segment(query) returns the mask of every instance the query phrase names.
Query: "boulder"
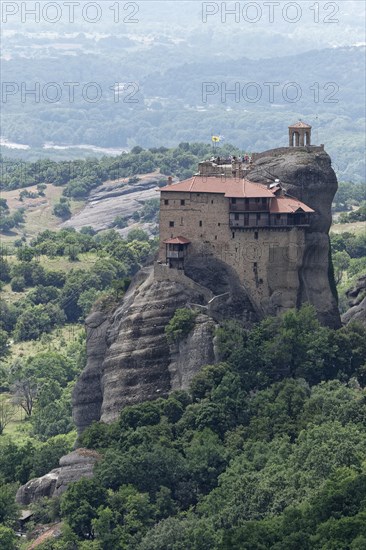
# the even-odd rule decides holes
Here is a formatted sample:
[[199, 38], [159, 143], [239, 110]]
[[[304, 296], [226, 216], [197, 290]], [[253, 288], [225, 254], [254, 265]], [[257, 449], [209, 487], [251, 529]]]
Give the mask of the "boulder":
[[29, 481], [18, 489], [16, 496], [17, 503], [23, 506], [27, 506], [38, 499], [45, 497], [49, 498], [59, 496], [65, 491], [69, 483], [77, 481], [82, 478], [91, 478], [93, 475], [93, 470], [95, 463], [102, 457], [97, 452], [89, 449], [79, 448], [71, 453], [62, 457], [59, 464], [60, 467], [53, 470], [41, 477], [33, 479]]

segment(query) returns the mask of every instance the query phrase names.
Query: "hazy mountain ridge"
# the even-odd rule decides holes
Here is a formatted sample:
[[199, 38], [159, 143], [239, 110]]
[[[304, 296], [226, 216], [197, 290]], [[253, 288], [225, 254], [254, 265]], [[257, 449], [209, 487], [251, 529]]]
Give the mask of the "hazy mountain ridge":
[[[16, 74], [21, 73], [29, 89], [38, 80], [41, 92], [49, 81], [60, 82], [61, 97], [59, 102], [33, 101], [30, 96], [26, 102], [21, 102], [21, 92], [9, 97], [2, 114], [3, 137], [38, 148], [50, 141], [60, 145], [78, 145], [82, 143], [105, 147], [131, 147], [137, 144], [146, 147], [169, 146], [194, 139], [209, 141], [212, 133], [220, 132], [233, 144], [248, 150], [259, 150], [287, 144], [285, 121], [304, 117], [314, 126], [313, 142], [327, 144], [340, 178], [361, 181], [364, 177], [363, 151], [364, 115], [364, 47], [343, 47], [308, 52], [284, 57], [257, 61], [244, 58], [228, 61], [213, 60], [202, 63], [182, 63], [173, 68], [151, 71], [152, 62], [148, 76], [142, 77], [150, 56], [146, 51], [142, 63], [139, 55], [131, 57], [121, 76], [119, 61], [111, 59], [106, 65], [103, 55], [81, 55], [76, 58], [69, 58], [68, 67], [60, 73], [55, 59], [13, 59], [3, 63], [4, 81], [16, 81]], [[87, 102], [82, 96], [82, 87], [91, 82], [98, 82], [102, 95], [99, 102]], [[69, 102], [69, 90], [62, 84], [71, 80], [81, 84], [75, 88], [75, 102]], [[112, 85], [117, 81], [134, 83], [117, 94]], [[258, 102], [252, 102], [252, 96], [258, 92], [262, 95]], [[27, 158], [27, 150], [11, 154]], [[301, 95], [300, 100], [291, 102], [295, 92]], [[237, 97], [229, 93], [237, 85]], [[273, 99], [268, 82], [273, 84]], [[248, 83], [255, 83], [254, 87], [245, 88]]]

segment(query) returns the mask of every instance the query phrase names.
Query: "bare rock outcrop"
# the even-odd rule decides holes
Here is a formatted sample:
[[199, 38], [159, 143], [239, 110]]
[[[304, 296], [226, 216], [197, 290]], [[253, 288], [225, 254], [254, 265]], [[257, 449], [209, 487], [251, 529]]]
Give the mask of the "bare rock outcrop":
[[366, 275], [362, 275], [357, 281], [355, 285], [346, 292], [350, 308], [342, 315], [342, 323], [347, 324], [354, 321], [360, 322], [366, 326]]
[[95, 311], [86, 319], [87, 351], [87, 365], [81, 374], [74, 390], [73, 403], [73, 417], [80, 431], [82, 431], [94, 421], [98, 421], [100, 419], [103, 396], [101, 384], [101, 378], [102, 366], [107, 349], [107, 332], [110, 326], [110, 319], [107, 314], [100, 311]]
[[331, 205], [337, 189], [337, 180], [336, 175], [331, 165], [331, 159], [325, 151], [320, 149], [299, 150], [288, 147], [285, 151], [262, 153], [256, 162], [249, 176], [252, 181], [263, 183], [273, 183], [275, 179], [279, 179], [288, 193], [297, 198], [315, 210], [311, 223], [305, 234], [305, 247], [299, 272], [300, 286], [298, 297], [298, 306], [307, 301], [315, 306], [322, 323], [335, 328], [341, 325], [332, 271], [330, 254], [329, 231], [331, 224]]
[[216, 359], [213, 344], [213, 337], [216, 325], [212, 319], [206, 315], [201, 314], [197, 316], [194, 329], [187, 338], [170, 347], [170, 363], [168, 367], [170, 375], [171, 391], [180, 389], [188, 390], [190, 383], [193, 378], [199, 371], [201, 366], [214, 363]]
[[[121, 304], [109, 318], [100, 312], [95, 312], [87, 319], [88, 341], [88, 360], [87, 365], [76, 385], [73, 397], [73, 415], [80, 434], [94, 419], [110, 422], [116, 419], [124, 406], [168, 395], [172, 390], [187, 389], [193, 377], [202, 366], [216, 361], [213, 339], [217, 319], [236, 317], [244, 320], [250, 317], [255, 320], [255, 313], [243, 289], [238, 293], [239, 284], [237, 276], [229, 271], [222, 270], [219, 285], [216, 290], [227, 290], [221, 297], [211, 290], [207, 281], [203, 281], [206, 287], [174, 269], [175, 280], [163, 276], [165, 266], [155, 265], [155, 273], [153, 268], [146, 268], [138, 273]], [[185, 339], [174, 345], [168, 342], [164, 329], [178, 308], [190, 307], [197, 311], [195, 327]], [[216, 265], [217, 273], [222, 266]], [[245, 306], [249, 312], [244, 313]]]
[[[101, 420], [108, 422], [114, 420], [124, 406], [167, 395], [173, 389], [183, 388], [177, 381], [173, 381], [170, 370], [172, 360], [170, 347], [165, 334], [165, 328], [177, 308], [186, 306], [190, 303], [204, 304], [204, 298], [199, 288], [190, 288], [182, 282], [167, 280], [157, 280], [151, 268], [140, 272], [131, 289], [126, 295], [121, 306], [117, 308], [111, 320], [107, 335], [107, 347], [100, 373], [100, 382], [103, 398], [100, 413]], [[186, 371], [184, 387], [191, 378], [188, 373], [194, 374], [202, 364], [210, 362], [213, 358], [213, 347], [211, 334], [197, 328], [201, 338], [200, 343], [201, 352], [198, 357], [193, 351], [192, 346], [187, 345], [186, 356]], [[82, 393], [83, 381], [79, 380], [74, 398], [74, 406], [78, 407], [77, 392]], [[191, 344], [196, 347], [197, 339]]]
[[[114, 221], [117, 216], [122, 216], [129, 219], [135, 211], [140, 211], [147, 200], [159, 198], [156, 192], [157, 185], [166, 181], [166, 177], [158, 173], [152, 173], [139, 176], [139, 181], [135, 183], [128, 183], [129, 178], [123, 178], [118, 180], [107, 182], [99, 186], [91, 192], [85, 205], [82, 209], [62, 224], [62, 227], [72, 227], [78, 230], [86, 226], [91, 226], [94, 230], [99, 231], [112, 227]], [[116, 230], [124, 236], [137, 225], [133, 224], [125, 228]], [[143, 225], [139, 224], [139, 227], [149, 232], [153, 225], [148, 223]]]
[[87, 449], [80, 448], [60, 458], [59, 468], [54, 469], [42, 477], [36, 478], [29, 481], [18, 489], [16, 496], [17, 503], [21, 505], [26, 506], [43, 497], [49, 498], [59, 496], [64, 492], [69, 484], [83, 478], [89, 478], [93, 476], [93, 469], [95, 464], [101, 457], [97, 452]]

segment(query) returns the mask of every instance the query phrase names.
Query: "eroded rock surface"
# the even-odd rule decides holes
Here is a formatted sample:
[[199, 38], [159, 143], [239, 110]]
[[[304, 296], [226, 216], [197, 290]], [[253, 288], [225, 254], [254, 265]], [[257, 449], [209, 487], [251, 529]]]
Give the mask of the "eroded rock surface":
[[[170, 347], [165, 334], [165, 328], [177, 308], [186, 306], [190, 303], [203, 304], [204, 300], [200, 292], [188, 287], [181, 283], [167, 280], [155, 280], [153, 270], [149, 269], [144, 272], [145, 279], [135, 281], [133, 287], [113, 316], [108, 334], [108, 349], [102, 366], [101, 383], [103, 398], [101, 413], [101, 419], [106, 422], [115, 420], [123, 406], [167, 395], [173, 388], [178, 389], [180, 385], [172, 384], [170, 369], [171, 357]], [[200, 345], [203, 353], [198, 357], [187, 354], [186, 370], [193, 373], [203, 364], [198, 361], [208, 362], [212, 357], [212, 338], [202, 331]]]
[[366, 275], [364, 275], [359, 278], [354, 286], [345, 293], [348, 299], [350, 308], [342, 316], [342, 322], [345, 324], [355, 321], [360, 322], [366, 326]]
[[[94, 230], [99, 231], [112, 227], [114, 221], [117, 216], [121, 216], [130, 218], [135, 211], [140, 211], [147, 200], [159, 198], [156, 190], [158, 183], [167, 181], [165, 176], [155, 173], [139, 176], [141, 181], [131, 184], [127, 183], [129, 178], [123, 178], [119, 180], [104, 183], [91, 192], [85, 206], [69, 220], [63, 223], [61, 227], [72, 227], [78, 230], [86, 226], [91, 226]], [[133, 224], [123, 229], [119, 229], [115, 228], [123, 237], [132, 229], [138, 225]], [[139, 227], [149, 232], [154, 224], [138, 224]]]
[[273, 183], [275, 179], [279, 179], [288, 193], [302, 201], [316, 211], [311, 220], [311, 224], [305, 234], [305, 248], [299, 272], [300, 288], [298, 295], [297, 305], [308, 302], [314, 305], [318, 313], [319, 318], [323, 323], [335, 328], [340, 326], [340, 318], [335, 295], [331, 289], [335, 288], [330, 263], [330, 246], [328, 233], [331, 223], [331, 205], [337, 189], [337, 179], [328, 154], [323, 150], [311, 151], [298, 151], [294, 148], [278, 155], [264, 155], [258, 159], [248, 177], [253, 181], [261, 183]]
[[60, 467], [53, 470], [41, 477], [33, 479], [29, 481], [18, 489], [16, 496], [17, 503], [21, 505], [26, 506], [39, 499], [45, 497], [49, 498], [61, 495], [66, 489], [69, 483], [77, 481], [82, 478], [91, 478], [93, 475], [93, 469], [95, 464], [101, 457], [97, 452], [87, 449], [80, 448], [71, 453], [62, 457], [59, 462]]
[[[102, 313], [94, 313], [87, 319], [88, 341], [88, 360], [86, 368], [77, 382], [73, 398], [74, 418], [80, 433], [91, 421], [99, 419], [107, 423], [115, 420], [124, 406], [168, 395], [172, 390], [187, 389], [191, 380], [202, 366], [216, 361], [213, 339], [217, 319], [236, 317], [244, 321], [249, 318], [258, 319], [243, 289], [239, 292], [239, 282], [233, 273], [222, 271], [218, 289], [227, 291], [217, 298], [211, 299], [217, 294], [176, 272], [177, 280], [164, 279], [164, 273], [157, 277], [151, 267], [139, 272], [120, 305], [109, 319]], [[192, 307], [198, 312], [194, 328], [187, 338], [174, 345], [169, 343], [165, 334], [165, 328], [177, 308]]]
[[107, 314], [99, 311], [90, 314], [86, 321], [87, 365], [81, 374], [75, 387], [73, 397], [73, 416], [78, 428], [82, 431], [94, 421], [98, 421], [100, 418], [103, 396], [101, 384], [101, 378], [102, 366], [107, 350], [107, 331], [110, 326], [110, 320]]
[[213, 338], [216, 325], [212, 319], [206, 315], [201, 314], [197, 316], [194, 329], [187, 338], [170, 347], [170, 363], [168, 367], [170, 375], [170, 380], [171, 390], [188, 390], [193, 377], [198, 373], [202, 365], [212, 364], [216, 362], [215, 352], [213, 345]]

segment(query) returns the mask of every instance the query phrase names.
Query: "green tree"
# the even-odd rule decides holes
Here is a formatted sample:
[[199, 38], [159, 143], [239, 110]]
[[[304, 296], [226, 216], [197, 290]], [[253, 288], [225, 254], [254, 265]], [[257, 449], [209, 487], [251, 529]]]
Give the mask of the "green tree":
[[345, 251], [343, 251], [334, 253], [332, 260], [333, 262], [336, 284], [339, 284], [341, 281], [345, 271], [347, 271], [350, 264], [350, 258], [349, 254]]
[[19, 261], [28, 262], [32, 261], [34, 257], [35, 253], [34, 249], [30, 247], [26, 246], [24, 246], [17, 249], [16, 254], [17, 258]]
[[151, 504], [148, 494], [140, 493], [132, 486], [122, 486], [118, 491], [109, 495], [107, 507], [98, 509], [98, 517], [92, 521], [95, 532], [97, 537], [101, 542], [104, 548], [128, 548], [134, 540], [141, 538], [143, 534], [147, 531], [148, 526], [152, 526], [155, 513], [155, 509]]
[[11, 288], [13, 292], [23, 292], [25, 289], [26, 284], [25, 281], [24, 277], [13, 277], [11, 281]]
[[42, 334], [51, 332], [52, 328], [56, 326], [61, 326], [65, 320], [65, 316], [58, 305], [49, 304], [45, 305], [41, 304], [26, 309], [19, 316], [15, 326], [14, 336], [17, 341], [33, 340], [39, 338]]
[[14, 525], [16, 520], [18, 516], [19, 510], [18, 506], [15, 501], [16, 486], [8, 484], [4, 484], [0, 486], [0, 524], [10, 527]]
[[172, 342], [177, 341], [186, 337], [194, 327], [196, 317], [197, 313], [189, 309], [185, 308], [179, 308], [175, 311], [174, 315], [165, 328], [165, 332], [167, 336], [168, 340]]
[[4, 550], [16, 550], [17, 546], [17, 538], [14, 531], [11, 528], [0, 525], [0, 547]]
[[82, 292], [78, 300], [77, 304], [81, 311], [81, 317], [84, 318], [89, 314], [93, 306], [97, 299], [100, 295], [100, 291], [92, 288]]
[[149, 240], [149, 236], [146, 232], [139, 228], [131, 229], [127, 235], [127, 239], [129, 242], [136, 241], [147, 241]]
[[8, 333], [0, 328], [0, 360], [4, 358], [9, 355], [10, 352], [9, 347]]
[[106, 504], [107, 496], [106, 490], [94, 479], [83, 479], [71, 484], [68, 488], [67, 492], [63, 495], [61, 503], [61, 510], [62, 516], [68, 523], [75, 533], [80, 537], [88, 539], [94, 539], [95, 535], [93, 524], [93, 520], [98, 517], [98, 511], [99, 507]]
[[59, 295], [59, 291], [55, 286], [51, 286], [37, 285], [35, 289], [28, 293], [27, 298], [33, 302], [33, 304], [37, 305], [42, 304], [46, 304], [57, 299]]
[[11, 304], [9, 304], [4, 300], [0, 299], [0, 327], [7, 332], [10, 333], [13, 329], [15, 325], [18, 312], [15, 306]]
[[0, 255], [0, 281], [4, 282], [6, 283], [10, 281], [10, 266], [8, 262], [4, 256]]
[[50, 400], [51, 394], [47, 395], [44, 400], [45, 386], [44, 382], [40, 391], [36, 408], [32, 416], [31, 421], [33, 429], [33, 433], [42, 441], [46, 441], [51, 437], [68, 433], [75, 428], [72, 417], [71, 395], [74, 383], [71, 383], [62, 391], [60, 396], [52, 401]]
[[117, 216], [116, 216], [113, 222], [113, 226], [118, 228], [121, 229], [122, 229], [128, 226], [128, 218], [127, 218], [123, 216], [119, 215]]

